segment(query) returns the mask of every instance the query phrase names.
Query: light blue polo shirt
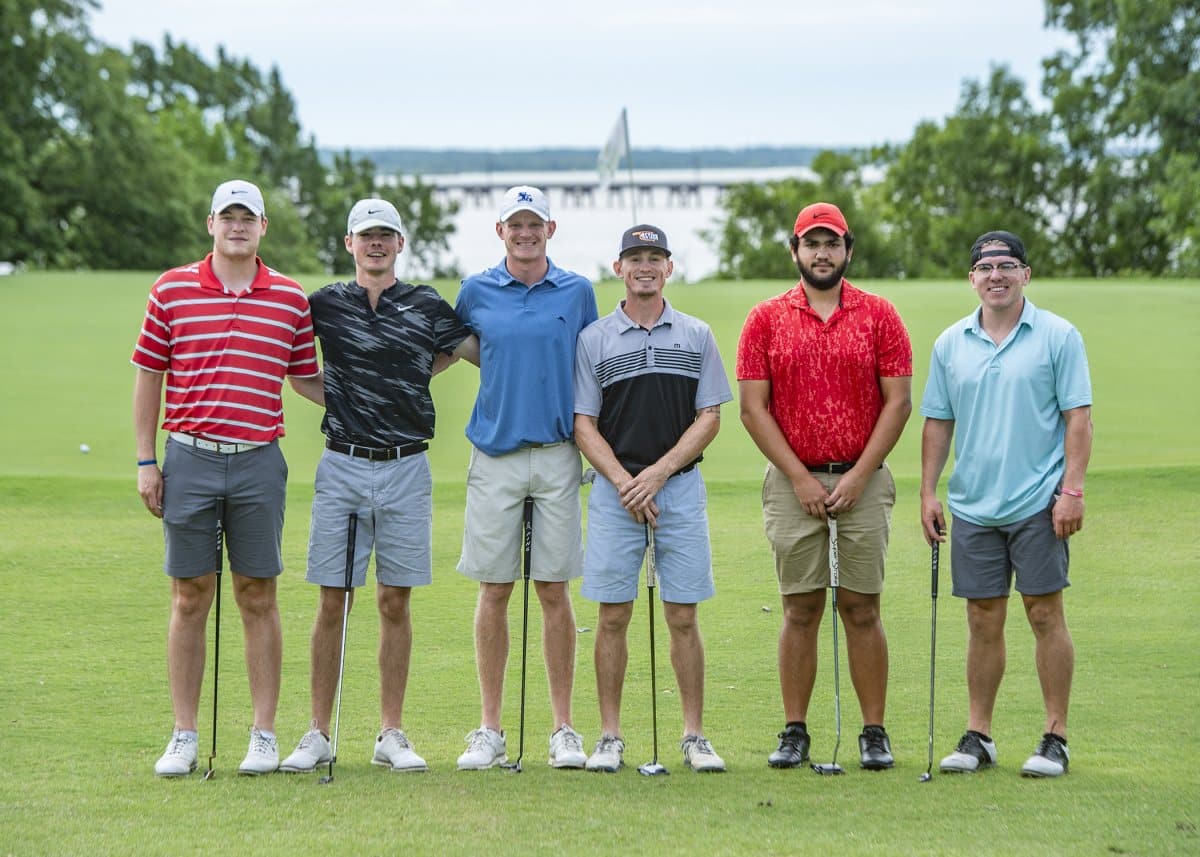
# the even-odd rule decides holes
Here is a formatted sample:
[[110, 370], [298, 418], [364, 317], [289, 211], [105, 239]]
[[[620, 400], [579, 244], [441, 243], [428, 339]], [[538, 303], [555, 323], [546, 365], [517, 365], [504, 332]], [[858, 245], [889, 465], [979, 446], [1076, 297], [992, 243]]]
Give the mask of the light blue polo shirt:
[[505, 454], [530, 444], [559, 442], [573, 437], [574, 409], [573, 385], [576, 338], [581, 330], [599, 317], [596, 300], [590, 281], [580, 275], [561, 269], [550, 260], [547, 275], [531, 288], [510, 276], [505, 262], [463, 281], [454, 310], [480, 340], [480, 387], [465, 434], [476, 447], [492, 457]]
[[1046, 508], [1062, 478], [1065, 464], [1065, 410], [1093, 404], [1087, 359], [1081, 335], [1071, 323], [1045, 310], [1039, 310], [1026, 298], [1018, 325], [998, 347], [980, 326], [979, 310], [944, 331], [935, 342], [920, 411], [924, 417], [955, 421], [955, 463], [948, 487], [949, 508], [955, 515], [980, 526], [1002, 526], [1028, 517]]

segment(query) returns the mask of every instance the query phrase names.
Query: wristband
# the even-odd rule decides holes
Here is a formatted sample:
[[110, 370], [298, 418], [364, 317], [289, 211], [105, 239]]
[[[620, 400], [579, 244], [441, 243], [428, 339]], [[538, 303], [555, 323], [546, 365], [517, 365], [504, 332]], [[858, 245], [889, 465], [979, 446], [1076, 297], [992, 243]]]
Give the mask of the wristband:
[[137, 466], [139, 467], [143, 466], [156, 465], [157, 463], [156, 458], [151, 458], [147, 459], [137, 460]]
[[1084, 493], [1082, 490], [1078, 490], [1065, 488], [1061, 488], [1060, 491], [1061, 494], [1078, 498], [1084, 498]]

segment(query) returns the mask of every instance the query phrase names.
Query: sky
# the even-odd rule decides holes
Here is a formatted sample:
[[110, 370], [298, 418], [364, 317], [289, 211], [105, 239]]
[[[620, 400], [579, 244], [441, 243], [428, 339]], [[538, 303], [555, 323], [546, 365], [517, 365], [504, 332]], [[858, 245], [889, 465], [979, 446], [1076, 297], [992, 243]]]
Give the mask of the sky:
[[921, 120], [938, 121], [956, 109], [963, 79], [984, 80], [993, 65], [1004, 64], [1026, 82], [1029, 97], [1040, 106], [1041, 60], [1070, 43], [1063, 33], [1045, 30], [1043, 0], [1009, 0], [1000, 8], [969, 0], [842, 0], [835, 2], [608, 0], [604, 3], [484, 3], [479, 0], [412, 3], [342, 3], [325, 0], [102, 0], [90, 23], [97, 39], [126, 50], [134, 39], [159, 45], [166, 33], [212, 59], [218, 45], [265, 71], [276, 65], [295, 99], [301, 125], [322, 147], [505, 149], [603, 146], [623, 106], [627, 108], [632, 146], [680, 149], [766, 145], [859, 146], [907, 140]]

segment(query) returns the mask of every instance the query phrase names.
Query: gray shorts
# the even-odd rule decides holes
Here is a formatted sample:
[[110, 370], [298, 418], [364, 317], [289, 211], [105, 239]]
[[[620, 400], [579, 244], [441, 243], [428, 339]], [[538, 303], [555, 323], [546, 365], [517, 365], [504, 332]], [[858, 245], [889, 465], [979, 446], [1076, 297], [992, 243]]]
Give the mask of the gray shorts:
[[1051, 515], [1052, 505], [1028, 518], [1004, 526], [984, 527], [953, 516], [951, 531], [951, 572], [954, 596], [972, 599], [1008, 598], [1015, 574], [1017, 591], [1024, 595], [1038, 596], [1058, 592], [1070, 585], [1068, 578], [1069, 552], [1067, 540], [1061, 540], [1055, 535]]
[[224, 534], [230, 570], [245, 577], [274, 578], [282, 572], [281, 542], [286, 498], [287, 465], [277, 442], [249, 451], [233, 454], [205, 451], [167, 438], [163, 464], [163, 522], [165, 546], [164, 572], [175, 578], [195, 578], [215, 571], [215, 540], [217, 499], [224, 499]]
[[377, 581], [385, 585], [399, 587], [427, 586], [432, 580], [432, 480], [428, 457], [424, 452], [389, 461], [371, 461], [326, 449], [318, 464], [312, 510], [306, 581], [323, 586], [344, 588], [350, 513], [358, 513], [352, 583], [356, 588], [365, 585], [368, 563], [374, 549]]

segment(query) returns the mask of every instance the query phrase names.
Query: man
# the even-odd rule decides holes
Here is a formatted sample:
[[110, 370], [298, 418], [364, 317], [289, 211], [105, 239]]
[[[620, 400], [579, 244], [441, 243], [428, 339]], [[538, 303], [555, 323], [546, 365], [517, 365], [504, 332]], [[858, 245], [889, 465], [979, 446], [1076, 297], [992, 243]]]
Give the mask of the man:
[[[221, 184], [214, 194], [207, 226], [214, 250], [203, 260], [163, 273], [151, 290], [141, 332], [131, 361], [137, 369], [133, 407], [138, 465], [138, 491], [150, 513], [163, 519], [166, 573], [170, 576], [172, 592], [168, 638], [169, 683], [175, 720], [173, 736], [154, 769], [160, 777], [186, 776], [198, 766], [197, 711], [205, 666], [206, 622], [216, 589], [215, 556], [217, 527], [222, 525], [231, 567], [233, 592], [242, 617], [253, 717], [249, 750], [238, 772], [265, 775], [279, 766], [274, 720], [279, 693], [282, 643], [275, 582], [282, 569], [281, 547], [287, 468], [276, 440], [283, 435], [281, 384], [286, 375], [297, 389], [319, 388], [320, 381], [308, 301], [300, 285], [265, 266], [256, 253], [268, 225], [261, 191], [248, 181], [234, 180]], [[169, 433], [161, 471], [156, 460], [156, 434], [166, 373], [165, 431]]]
[[628, 655], [626, 636], [637, 594], [639, 574], [650, 528], [654, 530], [663, 613], [671, 635], [671, 654], [684, 716], [682, 749], [685, 764], [697, 772], [723, 771], [726, 767], [703, 734], [704, 650], [697, 619], [697, 604], [714, 594], [704, 483], [697, 465], [719, 429], [720, 405], [733, 399], [712, 331], [702, 321], [674, 310], [662, 295], [673, 268], [666, 235], [659, 228], [643, 223], [624, 232], [613, 270], [624, 282], [627, 294], [613, 313], [587, 327], [578, 338], [575, 366], [575, 436], [580, 449], [598, 472], [588, 502], [588, 533], [582, 594], [600, 603], [594, 657], [602, 733], [586, 765], [587, 770], [615, 772], [624, 764], [619, 710]]
[[521, 570], [522, 507], [526, 495], [534, 499], [531, 575], [543, 614], [543, 643], [553, 719], [549, 761], [553, 767], [582, 768], [586, 760], [581, 736], [573, 729], [571, 709], [576, 633], [568, 582], [581, 574], [580, 456], [573, 440], [573, 372], [576, 336], [599, 315], [589, 280], [555, 266], [545, 248], [556, 229], [544, 192], [534, 187], [518, 186], [506, 191], [495, 229], [505, 248], [505, 258], [496, 266], [464, 280], [455, 305], [458, 315], [479, 339], [481, 376], [478, 395], [466, 432], [474, 447], [468, 472], [464, 540], [458, 571], [480, 584], [474, 629], [481, 698], [481, 725], [467, 736], [468, 747], [458, 760], [459, 770], [490, 768], [507, 760], [501, 717], [504, 675], [509, 647], [507, 605]]
[[433, 287], [400, 282], [395, 275], [396, 260], [405, 247], [400, 215], [390, 202], [373, 198], [358, 201], [349, 214], [344, 244], [356, 263], [355, 280], [326, 286], [309, 296], [315, 333], [321, 343], [325, 380], [323, 394], [313, 399], [326, 408], [322, 426], [327, 446], [317, 470], [311, 523], [307, 580], [320, 586], [319, 605], [311, 639], [311, 725], [294, 752], [279, 766], [284, 772], [310, 772], [331, 760], [329, 727], [337, 686], [346, 594], [345, 579], [351, 514], [356, 515], [352, 586], [364, 586], [370, 554], [375, 549], [380, 636], [379, 652], [381, 725], [371, 762], [398, 772], [428, 769], [401, 727], [412, 640], [410, 601], [412, 587], [431, 583], [432, 480], [426, 450], [434, 432], [435, 411], [429, 388], [430, 377], [445, 364], [436, 358], [450, 354], [478, 362], [478, 343]]
[[815, 203], [799, 212], [789, 244], [801, 280], [792, 290], [753, 307], [742, 331], [737, 360], [742, 422], [769, 462], [763, 488], [764, 527], [773, 549], [784, 615], [778, 648], [778, 666], [786, 722], [778, 749], [767, 758], [772, 767], [796, 767], [808, 759], [807, 711], [816, 676], [818, 636], [829, 583], [828, 518], [837, 517], [840, 561], [839, 614], [844, 623], [849, 664], [865, 725], [859, 737], [861, 767], [872, 770], [891, 768], [894, 762], [884, 721], [889, 656], [879, 608], [895, 486], [884, 460], [900, 436], [911, 409], [912, 350], [903, 322], [889, 301], [856, 288], [843, 277], [852, 257], [853, 236], [840, 209], [829, 203]]
[[1009, 231], [983, 233], [972, 246], [969, 280], [980, 299], [980, 308], [942, 333], [935, 343], [920, 412], [925, 418], [922, 441], [921, 520], [927, 542], [944, 541], [946, 522], [936, 488], [954, 440], [955, 462], [947, 492], [953, 519], [951, 546], [953, 593], [966, 599], [968, 632], [967, 673], [969, 708], [967, 730], [953, 752], [939, 763], [944, 772], [971, 772], [997, 764], [997, 749], [990, 735], [994, 705], [1005, 667], [1005, 619], [1014, 574], [1033, 635], [1045, 713], [1043, 737], [1020, 771], [1028, 777], [1056, 777], [1068, 772], [1067, 715], [1074, 660], [1073, 644], [1064, 615], [1063, 591], [1068, 584], [1068, 538], [1081, 529], [1084, 516], [1083, 487], [1092, 441], [1090, 377], [1082, 337], [1068, 321], [1035, 306], [1023, 294], [1032, 277], [1022, 240]]

